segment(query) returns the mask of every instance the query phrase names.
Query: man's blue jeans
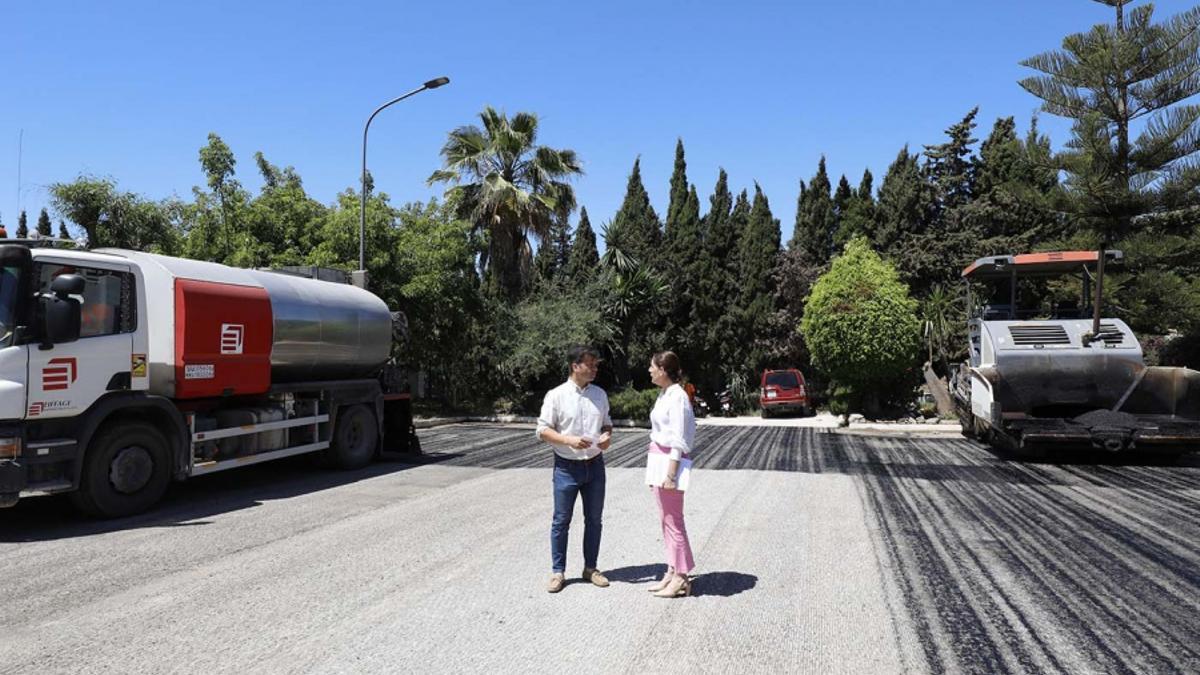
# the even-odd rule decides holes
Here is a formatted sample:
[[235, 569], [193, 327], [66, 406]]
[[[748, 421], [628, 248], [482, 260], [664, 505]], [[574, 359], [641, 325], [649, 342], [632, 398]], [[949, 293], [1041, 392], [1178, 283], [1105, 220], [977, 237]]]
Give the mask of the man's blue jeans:
[[552, 572], [565, 573], [568, 535], [577, 495], [582, 495], [583, 511], [585, 520], [584, 539], [584, 568], [596, 569], [602, 528], [602, 519], [606, 480], [603, 454], [589, 460], [568, 460], [556, 455], [553, 476], [554, 498], [554, 513], [551, 530]]

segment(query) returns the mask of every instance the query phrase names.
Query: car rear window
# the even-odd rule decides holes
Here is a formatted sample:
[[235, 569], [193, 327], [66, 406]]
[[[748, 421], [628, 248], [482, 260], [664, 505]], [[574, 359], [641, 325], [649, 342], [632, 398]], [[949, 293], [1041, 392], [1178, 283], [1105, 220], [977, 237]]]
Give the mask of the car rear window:
[[783, 388], [796, 388], [798, 385], [796, 375], [790, 372], [776, 372], [772, 373], [768, 373], [766, 379], [766, 385], [774, 385]]

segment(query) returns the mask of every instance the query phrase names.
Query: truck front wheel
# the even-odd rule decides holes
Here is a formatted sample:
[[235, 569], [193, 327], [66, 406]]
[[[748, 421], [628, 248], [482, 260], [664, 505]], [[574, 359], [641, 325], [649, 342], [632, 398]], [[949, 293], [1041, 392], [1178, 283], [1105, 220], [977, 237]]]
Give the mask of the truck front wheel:
[[153, 425], [140, 421], [105, 426], [90, 444], [85, 457], [79, 489], [71, 495], [73, 503], [85, 513], [102, 518], [114, 518], [131, 515], [147, 510], [161, 499], [170, 482], [170, 458], [166, 441]]
[[331, 463], [338, 468], [347, 469], [361, 468], [369, 464], [374, 457], [378, 440], [378, 430], [374, 413], [367, 405], [360, 404], [344, 409], [338, 417], [331, 445], [327, 452]]

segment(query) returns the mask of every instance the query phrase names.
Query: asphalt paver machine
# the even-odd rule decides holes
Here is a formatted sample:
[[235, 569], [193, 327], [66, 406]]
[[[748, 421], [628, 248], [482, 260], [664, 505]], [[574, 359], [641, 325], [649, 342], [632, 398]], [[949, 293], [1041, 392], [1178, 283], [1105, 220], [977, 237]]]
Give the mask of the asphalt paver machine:
[[[1069, 251], [984, 257], [971, 264], [961, 274], [968, 287], [968, 359], [952, 373], [950, 388], [966, 435], [1023, 453], [1054, 447], [1091, 447], [1116, 452], [1145, 452], [1180, 454], [1200, 449], [1200, 372], [1186, 368], [1146, 366], [1140, 344], [1130, 327], [1120, 319], [1099, 317], [1098, 330], [1089, 304], [1099, 260], [1098, 251]], [[1105, 251], [1106, 264], [1121, 263], [1121, 251]], [[1067, 289], [1078, 289], [1076, 298], [1067, 297]]]

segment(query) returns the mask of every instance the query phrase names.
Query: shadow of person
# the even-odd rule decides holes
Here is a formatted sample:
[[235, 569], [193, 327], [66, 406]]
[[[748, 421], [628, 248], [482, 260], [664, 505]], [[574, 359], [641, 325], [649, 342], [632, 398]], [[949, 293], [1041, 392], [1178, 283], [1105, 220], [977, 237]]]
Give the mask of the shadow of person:
[[659, 580], [666, 571], [666, 564], [650, 564], [646, 565], [623, 567], [610, 570], [604, 572], [605, 576], [612, 582], [625, 583], [646, 583]]
[[758, 580], [756, 576], [737, 572], [724, 571], [706, 573], [695, 576], [692, 580], [692, 597], [710, 596], [730, 597], [749, 590], [755, 587]]

